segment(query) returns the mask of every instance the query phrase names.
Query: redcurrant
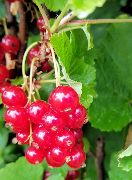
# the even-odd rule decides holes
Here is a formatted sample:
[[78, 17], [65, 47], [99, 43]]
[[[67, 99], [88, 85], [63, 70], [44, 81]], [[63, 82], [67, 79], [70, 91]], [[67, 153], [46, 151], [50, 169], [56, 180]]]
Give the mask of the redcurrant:
[[28, 162], [32, 164], [37, 164], [41, 163], [44, 159], [45, 155], [45, 152], [38, 148], [31, 146], [26, 150], [25, 156]]
[[50, 95], [49, 100], [49, 102], [54, 109], [61, 111], [67, 111], [72, 109], [76, 107], [79, 103], [79, 99], [78, 95], [74, 89], [72, 87], [68, 86], [58, 86], [58, 87], [54, 89]]
[[67, 175], [65, 180], [75, 180], [79, 177], [79, 173], [80, 174], [78, 170], [72, 170], [70, 171], [69, 171]]
[[55, 142], [57, 146], [58, 145], [60, 147], [67, 149], [71, 149], [75, 144], [75, 137], [72, 131], [64, 129], [59, 132], [57, 134], [55, 138]]
[[36, 57], [39, 58], [40, 46], [40, 44], [38, 44], [35, 46], [29, 51], [28, 56], [28, 64], [30, 65], [32, 61], [32, 59]]
[[29, 142], [29, 132], [27, 131], [20, 131], [16, 133], [16, 137], [18, 142], [18, 144], [28, 144]]
[[49, 165], [53, 167], [60, 167], [64, 164], [54, 161], [53, 159], [50, 151], [48, 151], [46, 155], [46, 160]]
[[43, 127], [38, 127], [37, 129], [37, 126], [33, 132], [33, 136], [32, 134], [33, 139], [33, 143], [34, 143], [40, 147], [42, 149], [47, 149], [51, 147], [52, 142], [51, 141], [53, 137], [52, 138], [52, 134], [51, 134]]
[[52, 68], [48, 62], [49, 61], [44, 61], [42, 64], [42, 68], [41, 68], [43, 72], [47, 72], [51, 71]]
[[38, 100], [34, 102], [27, 108], [28, 113], [30, 118], [33, 123], [38, 124], [42, 123], [42, 116], [44, 116], [44, 114], [48, 112], [50, 108], [49, 104], [42, 100]]
[[85, 121], [87, 113], [85, 108], [81, 105], [78, 105], [76, 108], [70, 111], [65, 112], [66, 116], [66, 126], [69, 128], [78, 129], [76, 128], [81, 128], [83, 125]]
[[2, 45], [2, 43], [0, 43], [0, 62], [2, 62], [4, 58], [4, 53]]
[[2, 46], [5, 52], [13, 54], [15, 54], [19, 51], [20, 47], [20, 42], [18, 38], [16, 36], [12, 35], [5, 35], [2, 39]]
[[39, 31], [44, 32], [46, 32], [46, 30], [44, 26], [45, 24], [43, 17], [39, 17], [37, 20], [37, 26], [39, 30]]
[[72, 131], [74, 134], [76, 141], [77, 142], [83, 141], [82, 140], [83, 136], [83, 132], [82, 129], [74, 129], [76, 130], [72, 130]]
[[60, 114], [52, 110], [54, 109], [51, 109], [51, 110], [42, 117], [43, 124], [46, 129], [48, 130], [57, 131], [59, 129], [63, 128], [65, 125], [65, 123], [62, 116], [58, 115]]
[[26, 105], [27, 101], [27, 97], [24, 91], [18, 86], [8, 86], [10, 87], [6, 87], [4, 91], [2, 93], [2, 100], [5, 105], [8, 106], [22, 107]]

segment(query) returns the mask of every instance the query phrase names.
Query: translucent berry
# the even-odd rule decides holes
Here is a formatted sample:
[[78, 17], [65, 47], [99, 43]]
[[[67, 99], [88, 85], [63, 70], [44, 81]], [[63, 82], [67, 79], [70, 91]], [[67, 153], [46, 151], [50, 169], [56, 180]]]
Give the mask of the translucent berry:
[[63, 129], [62, 131], [61, 129], [61, 131], [57, 133], [55, 140], [56, 145], [63, 148], [67, 149], [71, 149], [75, 144], [75, 137], [72, 131]]
[[58, 162], [54, 161], [50, 151], [48, 151], [46, 155], [46, 160], [49, 165], [49, 166], [56, 167], [61, 167], [64, 163], [63, 164]]
[[53, 162], [55, 162], [60, 165], [63, 165], [65, 163], [66, 151], [62, 148], [58, 147], [54, 147], [49, 150], [51, 158], [52, 158]]
[[1, 94], [4, 90], [5, 92], [6, 87], [9, 87], [11, 84], [8, 82], [2, 82], [4, 83], [0, 83], [0, 92]]
[[5, 118], [6, 124], [12, 127], [14, 131], [27, 130], [29, 129], [29, 123], [28, 116], [26, 112], [25, 108], [21, 107], [10, 107], [10, 109], [9, 107], [5, 113]]
[[26, 151], [25, 156], [28, 162], [32, 164], [37, 164], [41, 163], [44, 159], [45, 155], [45, 152], [38, 148], [38, 150], [36, 147], [30, 146]]
[[37, 26], [39, 30], [39, 31], [44, 32], [46, 32], [46, 30], [44, 26], [45, 24], [43, 17], [39, 17], [37, 20]]
[[69, 152], [69, 153], [66, 159], [66, 161], [69, 167], [70, 166], [72, 168], [79, 168], [83, 166], [86, 159], [86, 155], [82, 149], [80, 148], [75, 147], [70, 151]]
[[17, 137], [18, 144], [28, 144], [29, 142], [29, 131], [20, 131], [16, 133], [16, 139]]
[[40, 46], [40, 44], [38, 44], [35, 46], [29, 51], [28, 56], [28, 64], [30, 65], [32, 61], [32, 59], [36, 57], [39, 58]]
[[6, 79], [9, 79], [9, 71], [4, 65], [0, 65], [0, 83], [4, 82]]
[[27, 97], [24, 91], [18, 86], [8, 86], [10, 87], [6, 87], [4, 91], [2, 93], [2, 102], [7, 106], [23, 107], [24, 106], [27, 104]]
[[52, 138], [53, 138], [51, 133], [50, 133], [43, 127], [36, 127], [34, 131], [33, 132], [33, 136], [32, 134], [33, 139], [33, 143], [34, 143], [40, 147], [42, 149], [47, 149], [51, 147], [52, 142]]
[[4, 51], [8, 53], [15, 54], [19, 51], [20, 47], [20, 42], [18, 38], [16, 36], [12, 35], [5, 35], [2, 39], [2, 46]]
[[81, 128], [83, 125], [85, 121], [87, 113], [85, 108], [81, 105], [78, 105], [76, 108], [70, 111], [65, 112], [66, 116], [66, 126], [69, 128], [78, 129], [76, 128]]
[[42, 123], [44, 127], [48, 130], [57, 131], [59, 129], [63, 128], [65, 125], [65, 123], [62, 116], [58, 113], [54, 111], [52, 109], [42, 117]]
[[38, 101], [33, 102], [28, 108], [27, 110], [30, 118], [33, 123], [38, 124], [42, 123], [42, 116], [44, 116], [46, 112], [47, 113], [49, 111], [50, 107], [45, 101], [41, 100], [36, 100]]
[[49, 102], [53, 108], [59, 111], [67, 111], [72, 109], [76, 107], [79, 103], [79, 99], [78, 95], [74, 89], [72, 87], [68, 86], [58, 86], [58, 87], [54, 89], [50, 95], [49, 100]]
[[43, 72], [48, 72], [52, 70], [52, 68], [48, 61], [44, 61], [42, 64], [42, 68], [41, 68]]

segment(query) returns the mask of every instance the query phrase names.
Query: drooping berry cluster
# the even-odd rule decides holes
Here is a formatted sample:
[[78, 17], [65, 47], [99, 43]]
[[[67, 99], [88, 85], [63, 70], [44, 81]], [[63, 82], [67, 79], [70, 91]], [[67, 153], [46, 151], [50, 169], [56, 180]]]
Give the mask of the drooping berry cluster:
[[60, 86], [54, 89], [50, 95], [48, 103], [42, 100], [37, 100], [29, 104], [25, 93], [20, 87], [16, 86], [8, 86], [2, 93], [2, 98], [3, 104], [8, 107], [5, 113], [5, 117], [6, 125], [10, 126], [16, 134], [16, 137], [19, 144], [28, 144], [30, 145], [25, 154], [26, 158], [30, 163], [34, 164], [41, 163], [45, 157], [48, 164], [53, 167], [59, 167], [66, 163], [72, 168], [80, 168], [85, 163], [86, 156], [83, 150], [83, 144], [82, 139], [83, 133], [81, 129], [86, 119], [86, 109], [79, 103], [79, 99], [78, 95], [74, 89], [69, 86]]

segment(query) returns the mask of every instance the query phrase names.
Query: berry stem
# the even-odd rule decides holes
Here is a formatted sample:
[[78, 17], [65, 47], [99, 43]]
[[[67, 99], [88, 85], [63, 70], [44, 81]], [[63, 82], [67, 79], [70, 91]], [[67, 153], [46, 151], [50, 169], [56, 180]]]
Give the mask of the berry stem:
[[7, 36], [9, 34], [6, 22], [6, 20], [7, 19], [3, 18], [3, 25], [5, 33]]
[[29, 46], [26, 50], [23, 57], [22, 64], [22, 68], [23, 82], [23, 87], [27, 86], [27, 76], [25, 70], [26, 72], [26, 62], [27, 56], [29, 52], [34, 46], [38, 44], [38, 42], [35, 42]]
[[[56, 83], [56, 79], [51, 79], [53, 80], [40, 80], [39, 82], [43, 84], [46, 83]], [[61, 81], [59, 82], [62, 84], [69, 84], [67, 82]]]
[[51, 50], [53, 60], [55, 73], [56, 85], [56, 87], [60, 86], [60, 70], [57, 60], [56, 61], [54, 50], [51, 44], [49, 43], [48, 43]]
[[55, 22], [51, 28], [51, 32], [53, 33], [57, 31], [55, 30], [57, 30], [62, 19], [69, 9], [69, 1], [68, 1], [60, 14], [57, 18]]

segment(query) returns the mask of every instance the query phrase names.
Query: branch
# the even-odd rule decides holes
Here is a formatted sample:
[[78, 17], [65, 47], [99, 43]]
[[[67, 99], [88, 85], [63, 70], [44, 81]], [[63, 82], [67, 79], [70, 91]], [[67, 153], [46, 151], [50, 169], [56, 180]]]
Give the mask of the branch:
[[70, 22], [67, 22], [59, 27], [60, 28], [61, 28], [69, 26], [67, 27], [71, 26], [69, 27], [81, 25], [92, 24], [100, 24], [115, 23], [132, 23], [132, 19], [95, 19], [91, 20], [74, 20]]
[[24, 6], [22, 2], [19, 2], [19, 7], [18, 11], [20, 20], [19, 27], [19, 34], [18, 34], [21, 44], [20, 50], [18, 56], [18, 65], [22, 65], [21, 64], [23, 57], [26, 47], [27, 43], [26, 32], [26, 15], [24, 11]]
[[104, 146], [104, 142], [103, 137], [99, 137], [97, 140], [96, 147], [96, 154], [95, 163], [97, 171], [98, 180], [103, 180], [104, 179], [103, 175], [104, 169], [103, 165], [104, 153], [104, 148], [103, 150]]

